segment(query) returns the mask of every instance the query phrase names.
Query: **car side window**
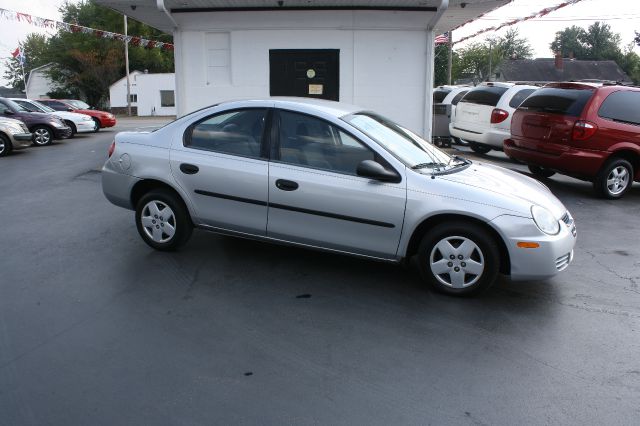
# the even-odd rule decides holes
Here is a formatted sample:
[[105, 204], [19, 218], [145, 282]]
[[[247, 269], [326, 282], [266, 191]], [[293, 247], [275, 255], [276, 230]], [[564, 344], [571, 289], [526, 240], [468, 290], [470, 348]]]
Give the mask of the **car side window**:
[[376, 160], [375, 153], [355, 138], [339, 128], [323, 120], [308, 115], [280, 110], [279, 115], [280, 119], [279, 126], [279, 160], [286, 163], [309, 167], [341, 173], [355, 175], [359, 163], [365, 160]]
[[637, 125], [640, 125], [640, 92], [632, 91], [617, 91], [610, 94], [604, 101], [599, 109], [598, 114], [600, 117], [619, 122]]
[[187, 129], [184, 141], [186, 147], [248, 157], [259, 158], [261, 154], [261, 149], [267, 109], [246, 109], [222, 112], [204, 119]]
[[453, 105], [457, 105], [459, 102], [464, 96], [468, 91], [469, 90], [464, 90], [455, 95], [456, 96], [452, 99], [451, 104]]
[[518, 108], [527, 97], [537, 89], [525, 89], [518, 91], [511, 99], [508, 105], [512, 108]]
[[67, 108], [63, 103], [54, 101], [44, 101], [42, 102], [54, 109], [59, 111], [63, 111], [67, 109]]

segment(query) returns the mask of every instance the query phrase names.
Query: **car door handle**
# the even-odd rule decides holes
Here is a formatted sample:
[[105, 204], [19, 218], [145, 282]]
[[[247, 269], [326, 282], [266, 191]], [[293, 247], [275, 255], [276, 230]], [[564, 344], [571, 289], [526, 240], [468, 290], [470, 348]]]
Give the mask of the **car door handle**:
[[287, 191], [292, 191], [297, 190], [299, 186], [297, 182], [282, 179], [278, 179], [275, 183], [276, 187], [282, 190]]
[[182, 163], [179, 167], [182, 172], [186, 174], [196, 174], [199, 170], [200, 169], [196, 166], [191, 164], [186, 163]]

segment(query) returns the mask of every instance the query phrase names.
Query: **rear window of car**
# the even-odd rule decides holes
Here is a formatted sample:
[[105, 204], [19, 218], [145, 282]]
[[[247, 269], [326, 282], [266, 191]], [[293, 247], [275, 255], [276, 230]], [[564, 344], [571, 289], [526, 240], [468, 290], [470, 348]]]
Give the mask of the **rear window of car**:
[[520, 105], [519, 109], [531, 110], [573, 116], [579, 116], [590, 98], [594, 94], [594, 89], [578, 89], [556, 88], [542, 88], [533, 93]]
[[501, 97], [508, 89], [504, 87], [490, 86], [482, 86], [471, 90], [458, 102], [467, 103], [471, 103], [492, 106], [496, 106], [498, 102]]
[[509, 103], [510, 108], [518, 108], [527, 97], [533, 93], [536, 89], [523, 89], [519, 91], [512, 97], [512, 98]]
[[452, 99], [451, 104], [453, 105], [457, 105], [464, 96], [465, 95], [468, 93], [468, 90], [465, 90], [460, 92]]
[[618, 91], [610, 94], [604, 101], [599, 109], [598, 114], [600, 117], [619, 122], [627, 123], [636, 125], [640, 125], [640, 92], [630, 91]]
[[450, 93], [450, 90], [443, 90], [442, 89], [434, 91], [433, 96], [433, 102], [436, 103], [442, 103], [442, 102], [446, 96]]

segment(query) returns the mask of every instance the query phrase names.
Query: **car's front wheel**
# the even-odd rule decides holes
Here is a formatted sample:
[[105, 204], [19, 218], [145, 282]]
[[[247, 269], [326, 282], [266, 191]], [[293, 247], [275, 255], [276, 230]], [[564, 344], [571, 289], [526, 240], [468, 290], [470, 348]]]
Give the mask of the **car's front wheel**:
[[594, 188], [596, 192], [608, 199], [619, 199], [631, 188], [634, 176], [634, 172], [632, 164], [628, 161], [622, 158], [613, 158], [606, 162], [594, 180]]
[[32, 129], [33, 137], [33, 143], [37, 146], [41, 146], [50, 145], [53, 141], [53, 132], [48, 127], [44, 126], [37, 126]]
[[72, 121], [65, 121], [65, 124], [69, 127], [71, 128], [71, 133], [69, 137], [70, 138], [74, 138], [77, 132], [77, 129], [75, 125]]
[[492, 148], [488, 146], [476, 143], [470, 143], [469, 145], [472, 150], [477, 153], [484, 154], [485, 154], [492, 150]]
[[418, 265], [423, 279], [437, 291], [451, 295], [462, 296], [468, 296], [476, 294], [490, 287], [495, 281], [499, 271], [500, 255], [495, 239], [483, 228], [475, 224], [447, 222], [436, 226], [424, 236], [418, 251]]
[[153, 190], [142, 196], [137, 205], [136, 212], [136, 223], [139, 234], [147, 244], [155, 249], [165, 251], [176, 250], [187, 242], [191, 235], [193, 229], [187, 210], [182, 201], [173, 192], [162, 189]]
[[549, 169], [534, 165], [529, 165], [528, 168], [531, 173], [536, 176], [547, 178], [548, 178], [554, 175], [555, 173], [554, 171]]

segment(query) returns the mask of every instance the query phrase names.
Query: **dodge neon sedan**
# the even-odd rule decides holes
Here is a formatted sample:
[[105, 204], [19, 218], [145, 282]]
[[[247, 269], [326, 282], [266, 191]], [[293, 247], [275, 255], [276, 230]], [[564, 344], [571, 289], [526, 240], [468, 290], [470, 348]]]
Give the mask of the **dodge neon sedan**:
[[119, 132], [110, 148], [102, 175], [103, 194], [115, 205], [134, 210], [138, 233], [149, 246], [159, 250], [174, 250], [186, 243], [194, 227], [227, 234], [390, 261], [399, 262], [415, 257], [423, 279], [438, 291], [456, 295], [471, 295], [489, 287], [500, 272], [511, 276], [512, 280], [546, 279], [565, 269], [572, 260], [576, 234], [572, 217], [560, 201], [540, 182], [500, 167], [477, 163], [444, 153], [409, 130], [377, 114], [350, 105], [326, 101], [279, 98], [222, 103], [194, 112], [152, 132]]

